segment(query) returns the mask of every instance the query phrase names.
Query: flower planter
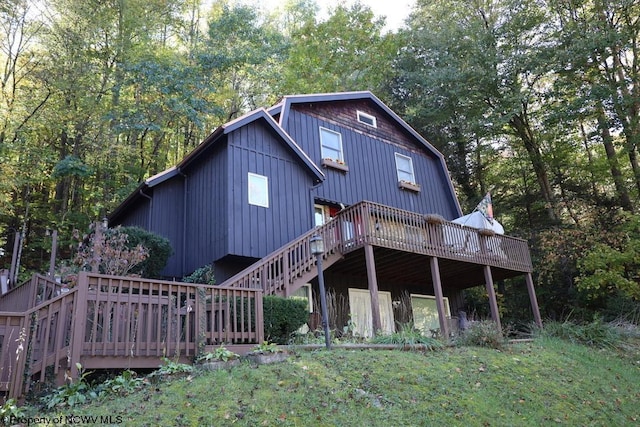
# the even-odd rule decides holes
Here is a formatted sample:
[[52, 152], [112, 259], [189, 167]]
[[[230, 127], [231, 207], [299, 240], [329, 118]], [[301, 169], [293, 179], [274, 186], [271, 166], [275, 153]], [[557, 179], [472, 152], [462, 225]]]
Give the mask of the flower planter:
[[217, 370], [230, 368], [236, 366], [240, 364], [240, 359], [231, 359], [227, 361], [218, 360], [214, 360], [203, 362], [201, 366], [203, 370], [213, 371]]
[[289, 354], [284, 352], [279, 352], [275, 353], [259, 353], [247, 354], [247, 359], [253, 363], [258, 365], [267, 364], [277, 363], [285, 361], [289, 356]]
[[405, 181], [398, 181], [398, 185], [400, 189], [403, 189], [415, 192], [420, 192], [421, 190], [420, 185], [416, 183], [413, 183]]
[[340, 162], [332, 159], [324, 158], [326, 159], [322, 159], [321, 164], [323, 167], [327, 167], [335, 169], [346, 173], [347, 172], [349, 171], [349, 167], [343, 162]]

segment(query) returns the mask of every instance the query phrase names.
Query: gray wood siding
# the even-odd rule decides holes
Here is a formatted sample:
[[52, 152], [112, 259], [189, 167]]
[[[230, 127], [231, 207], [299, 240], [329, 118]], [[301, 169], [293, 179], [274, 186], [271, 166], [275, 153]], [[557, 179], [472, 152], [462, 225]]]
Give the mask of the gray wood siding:
[[123, 226], [136, 226], [148, 230], [148, 226], [150, 205], [148, 199], [139, 199], [136, 204], [127, 210], [126, 214], [120, 217], [119, 221], [113, 224], [109, 224], [112, 226], [122, 225]]
[[187, 186], [186, 219], [186, 235], [184, 252], [185, 260], [185, 275], [222, 257], [228, 253], [226, 242], [228, 230], [228, 220], [226, 216], [227, 194], [226, 190], [228, 183], [226, 179], [227, 170], [226, 157], [224, 153], [224, 141], [219, 141], [217, 146], [210, 151], [195, 165], [186, 172]]
[[[254, 122], [235, 131], [228, 135], [229, 140], [228, 153], [230, 166], [228, 171], [229, 193], [229, 254], [247, 257], [260, 258], [277, 249], [308, 230], [312, 227], [312, 204], [309, 190], [312, 185], [312, 178], [302, 166], [299, 160], [260, 122]], [[248, 204], [248, 172], [268, 177], [269, 204], [268, 208]]]
[[181, 278], [183, 273], [182, 268], [182, 251], [184, 230], [183, 229], [183, 220], [184, 206], [183, 195], [184, 182], [181, 176], [177, 176], [154, 187], [153, 194], [153, 211], [150, 224], [148, 229], [153, 232], [169, 239], [174, 253], [169, 259], [166, 266], [163, 270], [162, 275], [166, 277], [174, 277]]
[[[370, 133], [363, 133], [328, 120], [291, 110], [285, 128], [309, 156], [319, 165], [321, 161], [320, 138], [319, 130], [321, 126], [341, 133], [345, 163], [350, 167], [347, 173], [328, 168], [323, 169], [328, 179], [314, 192], [316, 197], [349, 205], [364, 200], [368, 200], [416, 212], [427, 213], [437, 213], [448, 219], [452, 219], [458, 216], [455, 201], [455, 195], [450, 192], [447, 173], [440, 165], [439, 159], [409, 141], [389, 141], [376, 138]], [[421, 185], [421, 191], [417, 193], [398, 188], [398, 183], [395, 162], [395, 152], [412, 158], [417, 183]]]

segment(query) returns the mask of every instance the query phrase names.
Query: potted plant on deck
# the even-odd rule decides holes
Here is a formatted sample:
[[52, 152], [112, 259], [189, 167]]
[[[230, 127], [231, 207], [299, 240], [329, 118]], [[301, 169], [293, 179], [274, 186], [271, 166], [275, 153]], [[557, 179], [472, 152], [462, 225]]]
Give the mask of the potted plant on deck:
[[247, 359], [256, 364], [267, 364], [281, 362], [288, 358], [289, 354], [275, 344], [264, 341], [263, 343], [254, 347], [247, 355]]

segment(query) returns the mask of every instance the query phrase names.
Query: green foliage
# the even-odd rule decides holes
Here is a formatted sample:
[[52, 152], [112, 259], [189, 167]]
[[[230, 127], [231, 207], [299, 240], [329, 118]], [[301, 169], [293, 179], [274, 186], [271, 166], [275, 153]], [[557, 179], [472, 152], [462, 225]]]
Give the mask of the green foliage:
[[608, 229], [610, 236], [607, 242], [599, 242], [594, 244], [578, 262], [578, 268], [580, 275], [577, 280], [577, 287], [591, 298], [595, 299], [614, 294], [618, 292], [636, 300], [640, 299], [640, 216], [631, 214], [623, 214], [618, 222]]
[[469, 327], [460, 334], [456, 340], [456, 344], [464, 346], [472, 346], [487, 347], [497, 349], [503, 348], [505, 341], [505, 337], [502, 330], [498, 328], [495, 322], [491, 321], [481, 321], [479, 322], [472, 322]]
[[283, 351], [274, 343], [269, 343], [268, 341], [264, 341], [264, 342], [252, 348], [251, 353], [258, 354], [264, 354], [279, 353]]
[[92, 172], [91, 168], [86, 165], [77, 156], [68, 155], [64, 159], [57, 163], [53, 169], [52, 177], [56, 178], [60, 178], [70, 176], [74, 176], [83, 178], [89, 176]]
[[401, 324], [399, 331], [389, 334], [384, 335], [380, 334], [371, 339], [371, 343], [384, 344], [395, 344], [410, 347], [420, 346], [431, 350], [440, 348], [444, 345], [438, 339], [424, 336], [420, 330], [416, 329], [412, 323]]
[[129, 370], [125, 370], [119, 375], [114, 378], [107, 380], [99, 386], [100, 394], [102, 396], [106, 394], [110, 395], [125, 396], [130, 394], [142, 388], [145, 384], [144, 378], [139, 378], [135, 372]]
[[159, 368], [159, 369], [153, 372], [152, 376], [170, 376], [176, 374], [192, 373], [194, 371], [194, 367], [191, 365], [177, 362], [171, 360], [167, 358], [163, 358], [163, 364]]
[[82, 366], [78, 363], [76, 363], [79, 373], [79, 378], [75, 379], [71, 379], [64, 385], [58, 388], [51, 393], [41, 398], [41, 401], [49, 411], [54, 408], [70, 407], [71, 408], [78, 406], [98, 397], [98, 393], [91, 387], [87, 380], [87, 376], [91, 373], [82, 369]]
[[131, 272], [146, 278], [159, 278], [162, 270], [173, 252], [171, 245], [168, 239], [138, 227], [123, 227], [119, 230], [127, 235], [127, 246], [132, 250], [139, 245], [146, 249], [148, 256], [141, 262], [134, 267]]
[[291, 338], [291, 334], [293, 333], [308, 321], [308, 311], [307, 302], [302, 300], [284, 298], [276, 296], [265, 296], [263, 300], [264, 322], [265, 337], [274, 342], [280, 344], [287, 344]]
[[26, 412], [23, 408], [19, 407], [14, 399], [9, 399], [4, 402], [0, 407], [0, 421], [2, 421], [3, 425], [8, 425], [6, 426], [13, 424], [9, 421], [13, 418], [21, 418], [26, 416]]
[[208, 264], [204, 266], [197, 269], [191, 274], [187, 276], [183, 277], [182, 281], [188, 283], [215, 285], [216, 281], [214, 273], [214, 268], [212, 264]]
[[237, 359], [239, 355], [229, 350], [222, 345], [214, 350], [214, 352], [208, 352], [197, 358], [198, 362], [215, 361], [223, 361], [225, 362], [230, 360]]
[[567, 321], [561, 322], [553, 321], [545, 323], [544, 328], [540, 329], [535, 329], [535, 334], [538, 336], [559, 338], [574, 343], [600, 348], [619, 348], [625, 339], [625, 334], [615, 325], [607, 323], [598, 318], [593, 321], [588, 323], [575, 323]]

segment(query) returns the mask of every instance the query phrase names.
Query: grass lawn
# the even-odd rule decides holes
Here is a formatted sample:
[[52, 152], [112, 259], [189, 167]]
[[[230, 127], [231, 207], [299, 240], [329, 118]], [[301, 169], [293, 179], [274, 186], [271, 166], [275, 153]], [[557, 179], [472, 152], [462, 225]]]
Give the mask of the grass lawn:
[[188, 377], [146, 385], [139, 391], [120, 397], [109, 396], [96, 399], [87, 405], [61, 409], [39, 416], [117, 416], [125, 426], [385, 426], [532, 426], [537, 425], [608, 426], [640, 425], [640, 353], [619, 354], [611, 350], [600, 350], [551, 338], [539, 338], [532, 342], [509, 345], [501, 350], [476, 347], [455, 347], [425, 353], [375, 350], [298, 352], [282, 363], [255, 367], [246, 362], [232, 369], [213, 372], [196, 372]]

